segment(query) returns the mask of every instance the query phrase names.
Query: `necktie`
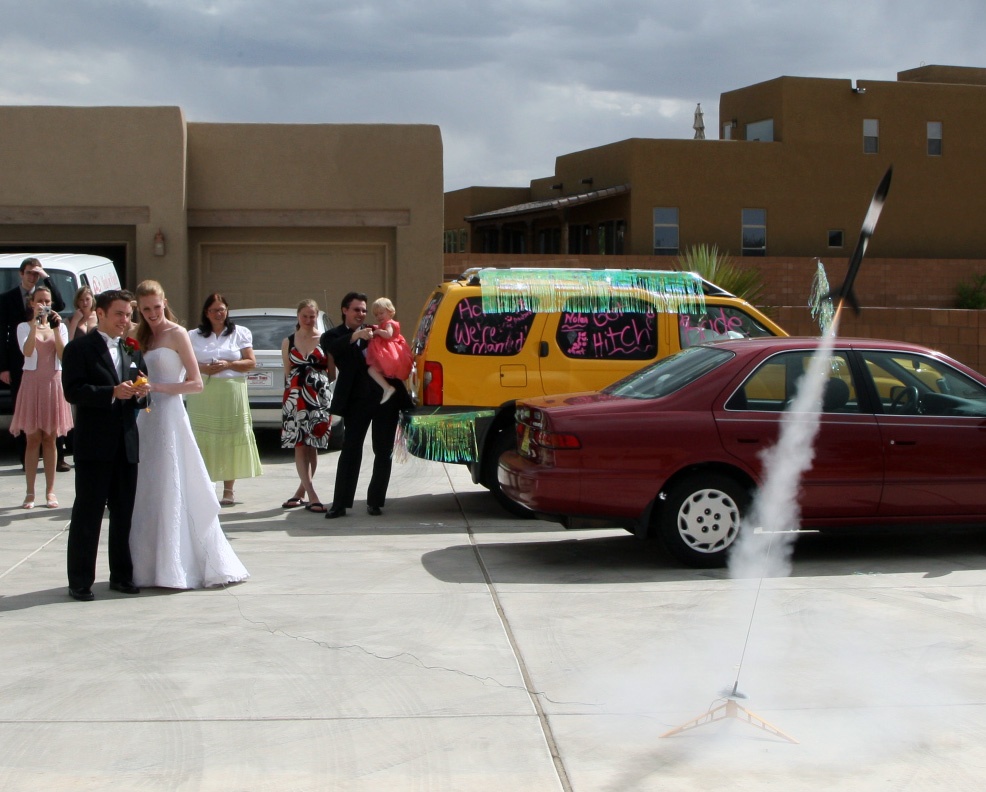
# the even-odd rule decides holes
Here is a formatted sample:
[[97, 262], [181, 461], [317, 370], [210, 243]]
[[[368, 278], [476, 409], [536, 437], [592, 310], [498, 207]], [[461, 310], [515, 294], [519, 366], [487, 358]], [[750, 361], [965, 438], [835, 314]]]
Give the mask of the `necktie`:
[[121, 382], [125, 381], [127, 370], [125, 360], [125, 349], [121, 338], [118, 342], [118, 374], [119, 372]]

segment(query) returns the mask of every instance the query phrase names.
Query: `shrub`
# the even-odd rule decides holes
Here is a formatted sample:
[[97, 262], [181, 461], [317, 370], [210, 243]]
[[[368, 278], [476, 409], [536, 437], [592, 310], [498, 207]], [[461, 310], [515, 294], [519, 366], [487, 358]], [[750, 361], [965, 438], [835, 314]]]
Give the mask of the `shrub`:
[[981, 274], [973, 277], [972, 282], [962, 282], [957, 285], [957, 308], [964, 309], [980, 310], [986, 308], [986, 274]]
[[758, 303], [763, 294], [764, 286], [761, 274], [758, 269], [736, 265], [728, 254], [720, 254], [717, 247], [703, 244], [688, 248], [677, 260], [678, 269], [696, 273], [720, 287], [754, 304]]

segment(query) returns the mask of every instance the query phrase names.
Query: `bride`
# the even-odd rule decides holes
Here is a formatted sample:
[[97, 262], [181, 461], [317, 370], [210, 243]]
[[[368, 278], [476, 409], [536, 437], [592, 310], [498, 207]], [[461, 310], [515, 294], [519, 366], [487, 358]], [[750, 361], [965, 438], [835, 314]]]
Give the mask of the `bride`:
[[202, 588], [241, 581], [250, 576], [229, 545], [219, 522], [220, 505], [193, 435], [181, 396], [202, 391], [203, 383], [187, 331], [175, 322], [160, 284], [150, 279], [139, 283], [136, 294], [140, 319], [136, 335], [148, 369], [149, 387], [148, 408], [138, 414], [138, 427], [141, 439], [139, 472], [130, 540], [135, 585], [185, 589]]

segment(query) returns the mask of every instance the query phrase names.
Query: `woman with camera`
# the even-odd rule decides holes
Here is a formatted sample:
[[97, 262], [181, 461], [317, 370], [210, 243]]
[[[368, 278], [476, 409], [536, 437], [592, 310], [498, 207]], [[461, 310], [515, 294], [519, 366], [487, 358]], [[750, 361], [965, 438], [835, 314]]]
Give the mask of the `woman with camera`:
[[17, 326], [17, 339], [24, 356], [23, 376], [10, 428], [12, 435], [24, 431], [27, 439], [25, 466], [27, 492], [22, 508], [30, 509], [35, 505], [35, 486], [39, 456], [43, 448], [47, 508], [55, 508], [59, 505], [54, 492], [56, 465], [56, 437], [66, 435], [73, 425], [71, 410], [64, 397], [61, 379], [61, 360], [68, 333], [57, 312], [52, 309], [52, 294], [46, 287], [38, 287], [29, 298], [27, 308], [27, 320]]

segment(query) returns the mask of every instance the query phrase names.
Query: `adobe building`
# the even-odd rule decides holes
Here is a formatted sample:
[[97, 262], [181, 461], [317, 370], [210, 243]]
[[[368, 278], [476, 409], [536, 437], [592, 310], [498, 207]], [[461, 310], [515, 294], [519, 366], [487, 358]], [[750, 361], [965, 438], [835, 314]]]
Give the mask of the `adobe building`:
[[732, 256], [835, 258], [850, 256], [870, 197], [889, 165], [894, 167], [892, 190], [868, 255], [887, 258], [986, 259], [986, 226], [980, 218], [986, 169], [981, 137], [986, 124], [986, 69], [942, 66], [926, 66], [899, 73], [896, 82], [784, 77], [721, 94], [719, 140], [630, 139], [557, 157], [554, 175], [534, 180], [522, 192], [477, 186], [446, 195], [445, 250], [450, 253], [673, 256], [695, 244], [713, 244]]
[[405, 321], [413, 321], [430, 290], [442, 280], [443, 154], [439, 128], [432, 125], [243, 124], [188, 123], [178, 107], [0, 107], [0, 252], [90, 252], [112, 257], [127, 287], [149, 277], [161, 281], [178, 316], [194, 324], [206, 293], [221, 290], [235, 307], [293, 307], [303, 298], [314, 298], [335, 319], [341, 297], [350, 289], [392, 297]]

